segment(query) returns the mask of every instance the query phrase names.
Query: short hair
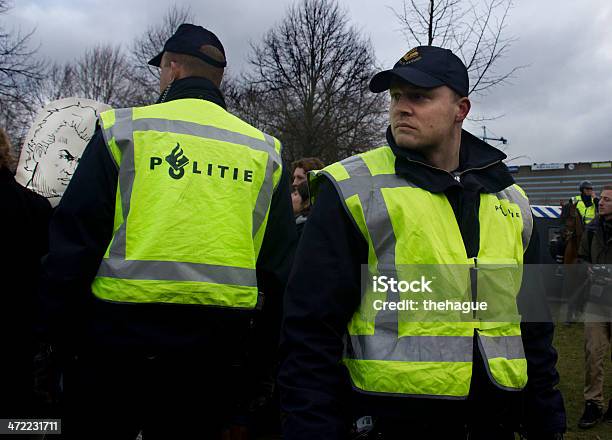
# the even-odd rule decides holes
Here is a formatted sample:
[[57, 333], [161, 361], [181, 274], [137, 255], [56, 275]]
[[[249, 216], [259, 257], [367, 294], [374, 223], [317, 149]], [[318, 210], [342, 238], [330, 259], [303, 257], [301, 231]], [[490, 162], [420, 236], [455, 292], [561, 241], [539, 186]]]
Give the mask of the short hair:
[[292, 174], [298, 168], [302, 168], [306, 173], [313, 170], [318, 170], [323, 169], [325, 165], [319, 158], [315, 157], [309, 157], [305, 158], [302, 158], [293, 162], [292, 165]]
[[451, 89], [452, 93], [453, 92], [455, 100], [458, 101], [462, 99], [462, 98], [466, 98], [469, 96], [463, 96], [463, 95], [452, 88]]
[[[181, 53], [166, 51], [162, 59], [164, 66], [168, 66], [173, 61], [183, 66], [189, 75], [207, 78], [218, 86], [222, 83], [224, 68], [214, 66], [197, 57]], [[204, 45], [200, 47], [200, 52], [219, 62], [225, 62], [225, 55], [217, 48], [210, 45]]]
[[14, 157], [12, 153], [12, 148], [11, 143], [7, 134], [3, 128], [0, 128], [0, 169], [6, 168], [7, 169], [12, 170], [15, 161]]
[[609, 190], [607, 191], [612, 191], [612, 185], [604, 185], [602, 189], [602, 191]]

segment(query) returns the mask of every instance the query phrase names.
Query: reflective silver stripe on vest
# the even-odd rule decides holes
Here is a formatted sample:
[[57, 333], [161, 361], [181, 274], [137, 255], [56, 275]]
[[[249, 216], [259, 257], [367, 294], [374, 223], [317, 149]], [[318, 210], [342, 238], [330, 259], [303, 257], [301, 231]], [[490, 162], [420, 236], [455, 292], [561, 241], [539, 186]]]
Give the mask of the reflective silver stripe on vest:
[[367, 228], [371, 237], [373, 246], [379, 265], [389, 268], [395, 267], [395, 255], [396, 239], [388, 210], [382, 194], [381, 188], [415, 187], [403, 178], [394, 174], [385, 174], [373, 176], [366, 164], [360, 156], [354, 156], [341, 162], [349, 175], [349, 178], [338, 182], [332, 179], [337, 185], [344, 199], [357, 194], [362, 204]]
[[481, 344], [484, 350], [483, 356], [485, 356], [489, 360], [494, 358], [517, 359], [524, 359], [525, 355], [521, 336], [506, 336], [492, 337], [479, 334], [478, 336]]
[[473, 336], [404, 336], [399, 338], [395, 335], [376, 335], [366, 336], [350, 336], [351, 347], [347, 350], [347, 357], [362, 360], [417, 362], [471, 362], [473, 350]]
[[253, 287], [257, 287], [256, 271], [254, 269], [193, 263], [162, 261], [152, 261], [104, 259], [96, 276], [136, 280], [185, 281], [206, 282], [210, 283]]
[[[273, 192], [275, 190], [273, 177], [275, 172], [280, 166], [280, 162], [278, 162], [271, 156], [269, 156], [266, 168], [264, 180], [258, 194], [253, 212], [252, 235], [254, 238], [263, 223], [270, 206]], [[275, 139], [265, 133], [263, 134], [266, 140], [275, 152]]]
[[216, 127], [185, 121], [150, 118], [142, 118], [133, 121], [133, 131], [151, 131], [168, 132], [188, 135], [241, 145], [260, 151], [266, 152], [274, 161], [280, 164], [281, 160], [280, 155], [274, 147], [274, 144], [270, 145], [267, 140], [258, 139], [247, 135]]
[[135, 174], [134, 149], [134, 131], [147, 131], [151, 130], [185, 134], [239, 144], [268, 153], [268, 158], [264, 179], [257, 198], [253, 213], [253, 225], [252, 232], [253, 238], [260, 228], [270, 207], [274, 186], [273, 174], [282, 164], [280, 154], [276, 151], [274, 138], [264, 133], [264, 141], [230, 131], [188, 122], [149, 118], [133, 121], [133, 108], [115, 110], [115, 124], [109, 129], [104, 129], [104, 135], [107, 145], [113, 137], [122, 155], [119, 167], [119, 186], [123, 215], [123, 221], [113, 238], [109, 251], [109, 258], [104, 258], [96, 276], [129, 279], [154, 280], [197, 281], [253, 287], [257, 286], [256, 271], [252, 269], [179, 262], [165, 262], [145, 260], [126, 260], [126, 229]]
[[120, 191], [123, 221], [118, 230], [114, 235], [109, 252], [109, 256], [124, 259], [126, 254], [126, 228], [127, 218], [129, 213], [131, 196], [135, 173], [133, 132], [130, 128], [133, 114], [133, 110], [129, 107], [124, 109], [119, 109], [115, 111], [115, 124], [108, 130], [111, 138], [115, 138], [115, 142], [121, 153], [121, 163], [119, 164], [119, 179], [118, 183]]
[[[345, 198], [348, 198], [356, 194], [365, 194], [364, 189], [368, 188], [372, 190], [384, 188], [414, 187], [414, 185], [396, 175], [388, 174], [383, 174], [369, 177], [365, 176], [357, 176], [338, 182], [338, 186], [342, 189], [342, 193]], [[324, 174], [327, 172], [321, 172]]]
[[[472, 362], [474, 340], [472, 336], [405, 336], [397, 338], [387, 334], [381, 335], [349, 335], [350, 343], [344, 355], [349, 358], [364, 360], [413, 362]], [[478, 335], [483, 345], [483, 354], [489, 359], [497, 358], [514, 359], [525, 359], [521, 336], [511, 336], [489, 337]]]
[[523, 226], [522, 234], [523, 252], [527, 250], [531, 237], [533, 228], [533, 219], [530, 205], [529, 204], [529, 200], [521, 194], [519, 190], [511, 186], [496, 194], [495, 195], [500, 199], [506, 199], [518, 205], [521, 211]]
[[[372, 175], [367, 165], [360, 156], [356, 155], [341, 162], [350, 178], [338, 183], [343, 199], [347, 198], [346, 192], [353, 192], [357, 194], [362, 204], [366, 224], [378, 262], [378, 270], [388, 272], [395, 268], [395, 251], [397, 243], [390, 217], [381, 189], [388, 185], [392, 187], [402, 187], [407, 186], [407, 181], [399, 176], [389, 174], [377, 176]], [[383, 310], [376, 313], [375, 324], [376, 333], [380, 335], [386, 332], [384, 339], [391, 343], [396, 340], [398, 331], [397, 326], [398, 318], [397, 311]], [[395, 302], [399, 300], [399, 294], [390, 291], [387, 296], [388, 301]]]

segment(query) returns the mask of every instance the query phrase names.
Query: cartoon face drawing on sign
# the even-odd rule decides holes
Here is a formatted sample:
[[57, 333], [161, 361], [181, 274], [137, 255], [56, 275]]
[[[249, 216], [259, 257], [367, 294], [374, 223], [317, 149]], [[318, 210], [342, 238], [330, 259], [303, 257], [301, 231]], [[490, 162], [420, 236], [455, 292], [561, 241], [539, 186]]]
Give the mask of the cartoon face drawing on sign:
[[75, 171], [83, 151], [86, 145], [93, 135], [96, 121], [101, 110], [105, 110], [108, 106], [87, 100], [79, 100], [75, 98], [68, 98], [48, 105], [38, 116], [28, 135], [23, 147], [17, 173], [18, 182], [48, 198], [54, 206], [59, 202]]
[[64, 123], [52, 132], [47, 134], [47, 138], [36, 141], [31, 141], [28, 145], [29, 154], [26, 159], [25, 170], [31, 172], [31, 176], [26, 186], [38, 188], [39, 192], [46, 197], [61, 197], [63, 191], [70, 181], [81, 155], [75, 151], [71, 152], [68, 139], [76, 135], [86, 143], [88, 137], [80, 132], [75, 128]]

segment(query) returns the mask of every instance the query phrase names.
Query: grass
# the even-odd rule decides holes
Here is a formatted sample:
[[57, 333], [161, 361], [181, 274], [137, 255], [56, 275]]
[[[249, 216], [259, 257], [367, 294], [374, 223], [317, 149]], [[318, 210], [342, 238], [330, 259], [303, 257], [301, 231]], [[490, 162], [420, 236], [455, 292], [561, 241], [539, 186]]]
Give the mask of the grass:
[[[556, 329], [555, 346], [559, 354], [558, 369], [560, 376], [559, 388], [563, 394], [568, 418], [568, 429], [565, 440], [612, 440], [612, 424], [601, 423], [590, 429], [584, 431], [576, 426], [584, 408], [583, 394], [584, 380], [584, 341], [582, 324], [574, 324], [569, 327], [559, 324]], [[607, 401], [612, 397], [612, 362], [608, 361], [605, 367], [606, 380], [604, 387], [604, 396]]]

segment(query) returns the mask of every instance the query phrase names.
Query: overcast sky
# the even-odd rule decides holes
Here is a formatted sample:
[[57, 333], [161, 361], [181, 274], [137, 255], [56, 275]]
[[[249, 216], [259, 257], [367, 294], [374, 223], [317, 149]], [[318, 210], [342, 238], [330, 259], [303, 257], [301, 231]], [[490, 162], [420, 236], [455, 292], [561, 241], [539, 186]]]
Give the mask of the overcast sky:
[[[527, 155], [511, 163], [599, 161], [612, 159], [612, 0], [517, 0], [509, 18], [507, 35], [517, 37], [506, 57], [498, 66], [500, 71], [519, 65], [526, 65], [511, 82], [498, 87], [485, 96], [473, 96], [472, 115], [505, 116], [485, 123], [489, 136], [508, 138], [507, 154], [512, 157]], [[13, 0], [14, 7], [3, 20], [26, 31], [36, 27], [35, 41], [40, 43], [40, 55], [65, 62], [81, 55], [86, 48], [98, 43], [120, 43], [126, 46], [150, 24], [158, 22], [171, 2], [153, 0]], [[197, 1], [177, 1], [177, 5], [190, 5], [200, 24], [214, 31], [224, 44], [231, 69], [235, 72], [247, 68], [245, 61], [249, 50], [249, 42], [259, 40], [266, 30], [281, 20], [290, 1], [276, 0], [201, 0]], [[389, 7], [400, 8], [402, 0], [341, 0], [352, 22], [371, 39], [380, 66], [389, 67], [410, 48], [400, 31], [400, 27]], [[467, 122], [465, 129], [482, 136], [482, 123]]]

